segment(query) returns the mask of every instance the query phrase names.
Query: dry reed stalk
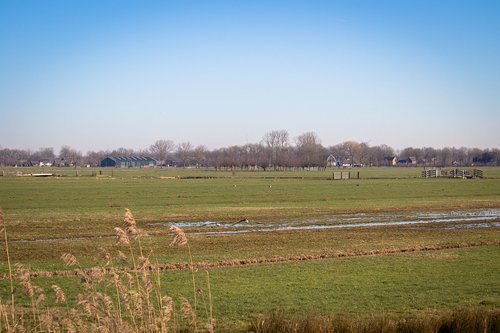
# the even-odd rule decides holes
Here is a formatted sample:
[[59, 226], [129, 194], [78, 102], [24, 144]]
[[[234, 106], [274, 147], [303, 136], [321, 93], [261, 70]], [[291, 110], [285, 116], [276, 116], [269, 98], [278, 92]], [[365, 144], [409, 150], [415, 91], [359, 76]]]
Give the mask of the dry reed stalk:
[[135, 290], [131, 289], [129, 292], [133, 305], [133, 310], [132, 310], [135, 316], [139, 318], [144, 318], [144, 311], [143, 300], [140, 294], [140, 293]]
[[209, 321], [206, 326], [207, 330], [209, 333], [213, 333], [215, 332], [216, 324], [216, 319], [214, 318], [210, 318]]
[[122, 264], [128, 264], [128, 259], [127, 257], [122, 251], [118, 250], [118, 257], [120, 260]]
[[[30, 299], [31, 303], [31, 308], [34, 324], [36, 328], [39, 321], [39, 301], [45, 300], [45, 296], [43, 293], [43, 289], [37, 286], [32, 284], [30, 280], [30, 274], [29, 270], [24, 267], [24, 266], [20, 264], [16, 264], [16, 275], [20, 282], [24, 292]], [[35, 298], [36, 294], [40, 295], [36, 300]]]
[[45, 301], [46, 299], [45, 295], [43, 293], [39, 295], [36, 301], [36, 302], [37, 307], [41, 302]]
[[69, 266], [73, 266], [73, 265], [77, 264], [77, 260], [75, 256], [69, 253], [64, 253], [61, 257], [62, 260], [64, 261], [65, 265]]
[[[134, 327], [134, 331], [137, 331], [137, 325], [135, 319], [135, 314], [131, 311], [130, 300], [129, 289], [124, 285], [120, 276], [114, 272], [112, 272], [111, 277], [115, 286], [117, 293], [117, 299], [119, 315], [119, 320], [120, 324], [123, 324], [122, 317], [122, 302], [125, 309], [129, 314], [132, 321]], [[125, 275], [128, 277], [131, 289], [133, 285], [133, 277], [128, 273]]]
[[[1, 298], [0, 301], [0, 332], [6, 331], [7, 332], [11, 332], [10, 325], [9, 316], [10, 318], [9, 310], [7, 306], [8, 305], [3, 304]], [[4, 324], [2, 323], [6, 323], [4, 329]]]
[[211, 288], [209, 272], [205, 270], [207, 277], [207, 282], [209, 301], [209, 322], [207, 325], [207, 330], [211, 333], [215, 331], [216, 322], [214, 317], [213, 316], [213, 304], [212, 299]]
[[124, 274], [126, 275], [129, 285], [129, 289], [132, 289], [134, 284], [134, 280], [132, 275], [131, 274], [127, 272], [127, 273]]
[[[6, 254], [8, 267], [8, 271], [10, 283], [11, 303], [11, 317], [12, 323], [14, 326], [15, 318], [15, 307], [14, 286], [13, 277], [8, 244], [7, 230], [6, 227], [3, 211], [0, 207], [0, 232], [4, 232], [4, 237]], [[10, 323], [7, 319], [6, 324], [8, 330], [10, 330]]]
[[24, 267], [24, 266], [20, 264], [15, 264], [16, 270], [16, 276], [17, 278], [20, 282], [24, 292], [27, 296], [32, 297], [34, 296], [35, 292], [33, 286], [30, 281], [30, 274], [29, 270]]
[[112, 258], [110, 253], [105, 249], [101, 247], [102, 248], [99, 248], [100, 253], [100, 257], [106, 262], [104, 266], [108, 266], [110, 263]]
[[5, 225], [3, 213], [2, 209], [0, 209], [0, 232], [6, 231], [5, 230]]
[[117, 238], [117, 245], [129, 245], [130, 243], [129, 237], [128, 236], [121, 228], [115, 227], [115, 231]]
[[63, 320], [64, 325], [65, 323], [66, 332], [69, 333], [77, 333], [78, 331], [74, 324], [69, 320], [70, 319], [64, 318], [67, 320]]
[[53, 313], [48, 312], [44, 314], [43, 313], [40, 317], [40, 320], [41, 324], [45, 326], [45, 329], [49, 332], [53, 331], [55, 330], [54, 325], [54, 317]]
[[189, 259], [190, 260], [189, 265], [190, 270], [191, 270], [193, 289], [194, 304], [195, 312], [197, 309], [197, 302], [196, 283], [194, 271], [194, 266], [191, 252], [189, 244], [186, 236], [184, 231], [180, 228], [176, 226], [172, 226], [168, 229], [174, 233], [173, 239], [169, 246], [182, 246], [187, 245], [188, 249]]
[[172, 312], [173, 310], [173, 300], [172, 298], [168, 296], [164, 296], [161, 300], [163, 305], [162, 305], [161, 309], [162, 309], [161, 315], [166, 324], [167, 323], [170, 321]]
[[171, 226], [169, 229], [170, 231], [174, 233], [172, 243], [171, 241], [170, 246], [176, 246], [174, 245], [181, 246], [185, 245], [188, 243], [187, 238], [183, 230], [180, 228], [176, 226]]
[[114, 308], [114, 304], [110, 296], [102, 292], [98, 292], [96, 293], [98, 301], [103, 305], [104, 312], [110, 316], [110, 314], [113, 310]]
[[151, 269], [152, 266], [148, 258], [143, 256], [140, 256], [138, 259], [138, 267], [136, 267], [140, 270], [144, 270]]
[[138, 235], [138, 230], [136, 226], [136, 221], [131, 212], [129, 208], [125, 208], [125, 214], [123, 223], [125, 231], [126, 231], [128, 235], [130, 235], [134, 236]]
[[152, 266], [148, 258], [141, 255], [138, 259], [139, 263], [137, 269], [141, 272], [144, 289], [139, 287], [142, 297], [146, 300], [147, 316], [147, 322], [149, 326], [155, 326], [154, 319], [155, 315], [154, 314], [154, 308], [150, 301], [150, 297], [151, 293], [154, 289], [154, 285], [150, 278], [149, 270], [151, 270]]
[[181, 310], [182, 316], [184, 319], [188, 319], [191, 318], [191, 324], [197, 325], [196, 324], [196, 314], [188, 300], [184, 297], [181, 297]]
[[143, 270], [142, 273], [142, 280], [147, 294], [145, 296], [149, 303], [149, 294], [152, 290], [153, 292], [153, 284], [151, 280], [147, 271]]
[[88, 316], [92, 316], [94, 307], [92, 306], [90, 301], [82, 294], [78, 294], [76, 298], [77, 302], [77, 306], [81, 306], [83, 313], [87, 314]]
[[56, 303], [62, 303], [66, 301], [66, 296], [62, 289], [57, 285], [52, 285], [52, 287], [55, 293], [56, 297]]

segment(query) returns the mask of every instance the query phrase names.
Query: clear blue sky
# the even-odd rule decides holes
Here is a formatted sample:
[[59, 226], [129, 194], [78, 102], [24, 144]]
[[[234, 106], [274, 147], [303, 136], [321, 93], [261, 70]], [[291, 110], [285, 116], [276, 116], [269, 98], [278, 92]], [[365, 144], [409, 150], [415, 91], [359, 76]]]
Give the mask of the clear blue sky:
[[432, 146], [438, 148], [446, 146], [500, 147], [500, 1], [419, 0], [269, 1], [250, 0], [206, 1], [45, 0], [27, 1], [2, 0], [0, 4], [0, 147], [34, 149], [67, 145], [83, 152], [122, 147], [145, 148], [159, 138], [216, 148], [257, 142], [270, 130], [288, 130], [292, 138], [308, 131], [315, 131], [326, 147], [347, 140], [365, 141], [371, 145], [386, 144], [395, 148]]

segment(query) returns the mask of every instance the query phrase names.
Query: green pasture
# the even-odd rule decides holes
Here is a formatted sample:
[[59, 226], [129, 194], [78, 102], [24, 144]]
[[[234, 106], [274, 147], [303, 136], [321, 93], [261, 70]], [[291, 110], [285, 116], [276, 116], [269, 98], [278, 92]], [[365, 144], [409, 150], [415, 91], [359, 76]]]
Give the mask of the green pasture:
[[[105, 177], [128, 178], [155, 178], [166, 177], [201, 178], [265, 178], [269, 179], [278, 178], [310, 178], [325, 179], [332, 178], [334, 172], [351, 172], [352, 177], [357, 177], [358, 171], [360, 177], [365, 179], [382, 178], [386, 179], [393, 178], [420, 178], [422, 171], [430, 168], [418, 167], [374, 167], [352, 168], [334, 168], [308, 169], [298, 169], [283, 171], [270, 169], [266, 171], [256, 171], [242, 170], [237, 168], [233, 169], [228, 169], [216, 170], [212, 168], [207, 169], [201, 168], [178, 168], [174, 167], [152, 168], [106, 168], [32, 167], [33, 168], [23, 167], [16, 168], [10, 167], [0, 167], [0, 175], [11, 176], [34, 173], [50, 173], [64, 177]], [[450, 170], [455, 168], [462, 169], [472, 169], [476, 168], [482, 170], [486, 178], [500, 178], [500, 167], [448, 167], [443, 170]]]
[[[173, 168], [135, 169], [37, 169], [9, 168], [0, 172], [0, 207], [4, 214], [11, 260], [22, 264], [34, 271], [67, 270], [60, 258], [63, 253], [74, 253], [82, 268], [106, 265], [99, 257], [102, 247], [114, 256], [109, 265], [130, 267], [117, 259], [119, 250], [127, 254], [143, 252], [151, 261], [166, 264], [186, 263], [190, 260], [186, 248], [171, 247], [168, 223], [206, 221], [230, 222], [245, 218], [267, 224], [345, 213], [365, 213], [413, 211], [462, 210], [480, 208], [500, 208], [500, 168], [483, 168], [485, 179], [425, 179], [420, 177], [421, 168], [363, 168], [347, 170], [295, 171], [223, 171]], [[395, 317], [464, 305], [500, 306], [500, 253], [499, 249], [500, 227], [476, 228], [443, 228], [443, 224], [424, 226], [392, 226], [349, 229], [304, 230], [240, 234], [196, 234], [207, 227], [186, 227], [193, 261], [198, 264], [241, 260], [264, 259], [264, 264], [209, 269], [215, 316], [228, 325], [235, 323], [240, 328], [261, 313], [276, 309], [299, 314], [344, 312], [365, 316], [383, 312]], [[160, 276], [163, 292], [177, 298], [181, 295], [193, 297], [190, 270], [162, 272]], [[139, 241], [133, 239], [131, 248], [116, 245], [113, 228], [122, 226], [124, 208], [130, 208], [143, 234]], [[65, 289], [71, 300], [84, 287], [73, 277], [38, 278], [32, 281], [48, 290], [54, 282]], [[332, 180], [332, 173], [341, 171], [360, 172], [360, 179]], [[325, 256], [329, 259], [269, 263], [276, 258]], [[196, 274], [197, 283], [206, 293], [206, 272], [201, 268]], [[0, 273], [7, 273], [5, 246], [0, 248]], [[8, 301], [8, 280], [0, 280], [0, 298]], [[51, 171], [59, 176], [43, 178], [16, 175]], [[406, 253], [389, 251], [403, 248], [432, 249]], [[343, 258], [334, 258], [339, 253], [348, 254]], [[369, 256], [370, 251], [377, 252], [377, 256]]]
[[[106, 229], [128, 206], [140, 221], [150, 220], [187, 221], [212, 220], [231, 221], [246, 216], [264, 221], [344, 212], [471, 208], [500, 206], [500, 168], [485, 169], [485, 179], [423, 179], [418, 176], [421, 170], [416, 168], [360, 168], [360, 173], [372, 175], [350, 180], [330, 180], [332, 171], [272, 172], [220, 172], [189, 169], [111, 169], [104, 172], [114, 172], [114, 176], [87, 177], [83, 176], [38, 178], [32, 177], [0, 177], [0, 205], [11, 222], [29, 222], [33, 229], [40, 224], [69, 223], [76, 220], [86, 227], [90, 223], [94, 229], [88, 228], [89, 232], [102, 232], [103, 223]], [[70, 233], [71, 227], [65, 224], [64, 231]], [[71, 173], [71, 169], [56, 169]]]
[[[167, 226], [169, 222], [188, 221], [236, 221], [244, 217], [267, 224], [277, 223], [339, 213], [421, 211], [500, 207], [500, 168], [486, 169], [484, 179], [425, 179], [408, 175], [420, 173], [416, 168], [360, 168], [360, 173], [370, 173], [377, 177], [334, 181], [328, 178], [329, 171], [275, 172], [238, 172], [173, 168], [103, 169], [116, 175], [112, 177], [69, 176], [41, 178], [8, 176], [0, 177], [0, 206], [4, 213], [14, 259], [29, 262], [37, 266], [61, 267], [57, 258], [64, 252], [74, 252], [85, 262], [87, 258], [95, 258], [98, 247], [111, 248], [114, 243], [114, 227], [121, 227], [125, 207], [132, 209], [139, 228], [149, 235], [141, 240], [156, 250], [169, 242]], [[282, 247], [281, 251], [275, 252], [264, 246], [243, 251], [240, 243], [231, 241], [223, 246], [227, 239], [244, 239], [255, 245], [259, 241], [243, 235], [202, 237], [193, 244], [194, 252], [199, 248], [200, 260], [215, 260], [236, 257], [252, 257], [301, 252], [296, 249], [318, 252], [331, 245], [326, 243], [310, 244], [291, 232], [286, 238], [299, 240]], [[352, 242], [344, 242], [335, 249], [352, 248]], [[375, 234], [372, 238], [386, 241], [388, 234]], [[282, 242], [282, 235], [277, 235], [271, 244]], [[163, 260], [174, 260], [163, 254], [166, 250], [160, 250]], [[458, 230], [445, 238], [462, 235]], [[337, 235], [348, 235], [348, 231], [335, 231]], [[361, 230], [348, 237], [365, 235]], [[318, 235], [330, 235], [331, 231], [320, 231]], [[74, 169], [57, 168], [63, 171], [71, 173]], [[401, 237], [405, 242], [412, 236]], [[23, 171], [28, 173], [45, 169]], [[474, 231], [468, 231], [466, 235], [473, 235]], [[15, 242], [24, 240], [41, 242]], [[211, 178], [201, 175], [218, 175]], [[425, 235], [423, 242], [431, 235]], [[87, 169], [76, 170], [81, 173]], [[208, 231], [203, 227], [199, 231]]]
[[[334, 256], [341, 252], [349, 255], [374, 251], [386, 251], [391, 249], [429, 247], [445, 247], [449, 245], [474, 243], [500, 240], [500, 227], [461, 229], [447, 229], [441, 224], [419, 226], [397, 226], [312, 230], [298, 230], [260, 233], [224, 234], [205, 234], [187, 233], [194, 262], [198, 263], [236, 260], [267, 259], [301, 256]], [[63, 253], [71, 253], [76, 256], [82, 267], [86, 268], [103, 265], [100, 254], [103, 248], [110, 253], [115, 264], [119, 264], [118, 251], [129, 254], [128, 246], [116, 245], [113, 227], [106, 231], [108, 237], [78, 238], [61, 239], [38, 241], [17, 241], [10, 237], [10, 255], [13, 262], [25, 264], [35, 270], [44, 270], [51, 271], [68, 269], [60, 258]], [[168, 228], [164, 227], [154, 233], [141, 236], [140, 240], [133, 240], [130, 245], [135, 254], [141, 250], [155, 262], [164, 264], [185, 263], [189, 261], [184, 248], [170, 247], [171, 237]], [[5, 255], [1, 255], [0, 270], [6, 271]], [[213, 229], [203, 229], [198, 231], [213, 231]], [[115, 225], [121, 226], [120, 222]], [[64, 233], [59, 231], [60, 236]]]
[[[348, 258], [231, 268], [209, 269], [210, 289], [213, 299], [214, 315], [222, 327], [233, 327], [233, 331], [241, 330], [260, 314], [277, 309], [298, 315], [329, 315], [333, 313], [346, 313], [364, 318], [383, 314], [387, 314], [394, 318], [438, 313], [445, 309], [463, 306], [477, 306], [500, 307], [500, 285], [497, 280], [500, 275], [500, 252], [497, 245], [476, 248], [447, 250], [427, 253], [410, 253], [384, 256]], [[160, 274], [162, 293], [173, 297], [176, 302], [183, 296], [193, 300], [191, 274], [188, 270]], [[69, 295], [84, 292], [85, 288], [80, 283], [79, 278], [71, 277], [33, 278], [32, 282], [47, 291], [47, 306], [56, 306], [54, 295], [50, 293], [52, 284], [57, 284]], [[209, 287], [205, 271], [197, 271], [196, 276], [197, 287], [202, 290], [198, 298], [202, 314], [207, 300]], [[0, 280], [1, 290], [9, 290], [7, 280]], [[74, 306], [74, 299], [70, 298], [68, 306]], [[113, 289], [109, 286], [107, 292], [113, 294]], [[3, 291], [1, 299], [6, 299], [6, 295]]]

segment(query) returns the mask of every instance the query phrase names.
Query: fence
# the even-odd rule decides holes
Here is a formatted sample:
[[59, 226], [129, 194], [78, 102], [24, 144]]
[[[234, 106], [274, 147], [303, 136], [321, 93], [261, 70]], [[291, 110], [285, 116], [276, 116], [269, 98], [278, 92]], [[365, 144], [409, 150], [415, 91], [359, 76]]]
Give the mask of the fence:
[[483, 171], [478, 169], [473, 169], [472, 171], [467, 169], [453, 169], [449, 171], [442, 171], [438, 168], [434, 169], [424, 170], [421, 174], [423, 178], [435, 178], [445, 176], [452, 178], [460, 178], [464, 179], [479, 178], [483, 178]]
[[450, 177], [457, 178], [483, 178], [483, 171], [478, 169], [468, 170], [466, 170], [454, 169], [450, 171]]
[[337, 180], [356, 179], [360, 179], [360, 172], [352, 172], [352, 173], [349, 171], [340, 171], [336, 172], [333, 172], [332, 180]]
[[441, 174], [441, 169], [429, 169], [431, 170], [426, 170], [422, 171], [422, 177], [425, 178], [432, 178], [441, 177], [442, 173]]

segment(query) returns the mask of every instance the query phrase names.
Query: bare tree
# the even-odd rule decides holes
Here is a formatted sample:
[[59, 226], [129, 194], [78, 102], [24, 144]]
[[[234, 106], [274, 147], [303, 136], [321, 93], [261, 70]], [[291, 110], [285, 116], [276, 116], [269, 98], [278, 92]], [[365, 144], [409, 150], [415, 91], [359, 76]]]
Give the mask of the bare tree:
[[0, 149], [0, 165], [8, 165], [12, 166], [21, 165], [27, 164], [30, 158], [31, 153], [28, 151], [16, 149], [10, 149], [6, 148], [4, 149]]
[[274, 130], [265, 134], [262, 140], [266, 147], [268, 151], [269, 160], [269, 164], [273, 166], [275, 170], [278, 167], [284, 166], [285, 160], [286, 160], [284, 155], [285, 151], [289, 145], [289, 133], [285, 130]]
[[296, 150], [299, 166], [303, 167], [318, 167], [326, 165], [326, 150], [321, 146], [319, 138], [315, 132], [307, 132], [302, 134], [296, 138]]
[[156, 141], [150, 146], [149, 150], [153, 155], [159, 161], [161, 165], [164, 165], [169, 153], [172, 152], [175, 147], [175, 143], [171, 140], [167, 140], [161, 139]]
[[84, 160], [86, 164], [88, 164], [92, 166], [99, 166], [102, 159], [111, 154], [110, 153], [109, 151], [102, 151], [96, 152], [92, 151], [88, 151], [86, 155], [83, 159]]
[[177, 145], [177, 150], [176, 152], [177, 156], [182, 163], [183, 167], [189, 166], [190, 162], [190, 158], [191, 159], [193, 154], [192, 150], [193, 148], [191, 143], [189, 142], [184, 142]]
[[114, 150], [109, 154], [112, 156], [132, 156], [136, 154], [136, 153], [133, 149], [121, 147], [119, 148]]
[[432, 166], [436, 166], [437, 160], [437, 150], [431, 147], [424, 147], [422, 148], [421, 149], [422, 159], [425, 165]]
[[36, 152], [32, 154], [31, 158], [33, 161], [44, 162], [51, 162], [55, 159], [55, 155], [54, 150], [52, 147], [48, 147], [44, 148], [41, 148]]
[[79, 165], [81, 164], [82, 156], [80, 152], [66, 145], [65, 145], [61, 147], [59, 154], [59, 158], [64, 161], [64, 165], [69, 165], [74, 166]]
[[342, 143], [339, 145], [344, 159], [350, 164], [355, 164], [360, 163], [360, 145], [358, 142], [354, 141], [346, 141]]
[[266, 133], [262, 139], [266, 146], [272, 149], [279, 148], [283, 148], [289, 145], [289, 133], [285, 130], [273, 130], [273, 131]]
[[197, 168], [201, 167], [206, 166], [207, 161], [209, 152], [207, 148], [202, 145], [200, 145], [195, 148], [193, 152], [193, 156], [195, 160], [196, 166]]
[[395, 155], [394, 149], [386, 145], [382, 144], [383, 145], [376, 146], [371, 148], [375, 163], [375, 165], [380, 166], [387, 166]]

